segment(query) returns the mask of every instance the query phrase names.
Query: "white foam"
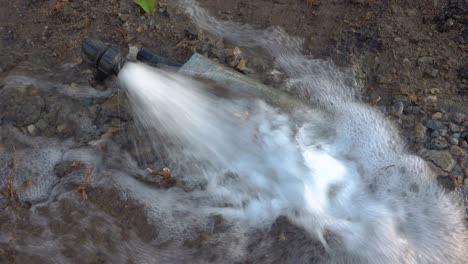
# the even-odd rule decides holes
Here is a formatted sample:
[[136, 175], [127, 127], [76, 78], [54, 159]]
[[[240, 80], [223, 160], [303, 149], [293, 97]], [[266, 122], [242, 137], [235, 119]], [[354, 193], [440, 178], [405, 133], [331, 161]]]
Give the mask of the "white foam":
[[[279, 215], [286, 215], [292, 222], [301, 227], [327, 247], [330, 262], [378, 263], [465, 263], [468, 259], [465, 247], [467, 235], [464, 225], [462, 208], [452, 196], [442, 191], [424, 161], [405, 150], [395, 128], [373, 109], [360, 103], [358, 89], [349, 85], [349, 73], [343, 73], [331, 63], [313, 59], [300, 55], [302, 40], [288, 37], [280, 28], [262, 31], [226, 22], [217, 21], [191, 1], [182, 1], [195, 22], [204, 29], [242, 45], [263, 47], [277, 59], [277, 63], [289, 76], [289, 87], [311, 101], [317, 108], [310, 111], [324, 111], [326, 115], [313, 115], [293, 124], [289, 115], [256, 100], [221, 99], [211, 94], [202, 84], [173, 73], [169, 73], [132, 63], [125, 65], [119, 76], [128, 94], [134, 115], [149, 136], [149, 144], [168, 150], [173, 167], [182, 167], [191, 173], [180, 178], [189, 183], [207, 183], [187, 198], [186, 211], [196, 205], [197, 210], [208, 214], [220, 213], [235, 223], [253, 229], [267, 229]], [[167, 205], [157, 210], [171, 210], [171, 198], [158, 201]], [[327, 238], [328, 231], [333, 234], [334, 240]], [[174, 219], [176, 226], [184, 224]], [[327, 121], [319, 116], [329, 116]]]

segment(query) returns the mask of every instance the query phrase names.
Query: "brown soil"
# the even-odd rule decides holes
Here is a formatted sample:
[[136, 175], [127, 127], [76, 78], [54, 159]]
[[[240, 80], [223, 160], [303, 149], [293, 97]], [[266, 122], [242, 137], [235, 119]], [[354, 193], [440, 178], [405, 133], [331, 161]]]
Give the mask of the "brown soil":
[[[468, 2], [464, 1], [348, 0], [315, 1], [299, 0], [199, 0], [217, 18], [251, 24], [261, 28], [281, 25], [289, 34], [306, 39], [304, 53], [319, 58], [334, 61], [338, 66], [359, 67], [367, 87], [365, 98], [369, 104], [373, 102], [398, 123], [413, 149], [429, 148], [426, 140], [413, 140], [416, 126], [429, 120], [435, 112], [441, 112], [446, 119], [456, 112], [468, 114], [467, 21]], [[154, 16], [147, 16], [130, 0], [0, 0], [0, 80], [14, 72], [44, 77], [62, 83], [86, 83], [91, 75], [88, 67], [80, 63], [80, 43], [87, 36], [98, 37], [125, 50], [131, 45], [145, 46], [161, 55], [183, 63], [196, 51], [227, 63], [219, 49], [232, 48], [229, 42], [220, 47], [217, 40], [199, 32], [173, 1], [161, 0]], [[76, 243], [65, 244], [64, 255], [78, 263], [106, 263], [106, 256], [96, 252], [83, 255], [76, 248], [80, 241], [94, 241], [97, 246], [107, 245], [107, 250], [112, 253], [113, 245], [107, 244], [106, 239], [125, 239], [130, 233], [136, 234], [145, 242], [157, 237], [159, 228], [145, 220], [143, 208], [131, 201], [122, 201], [118, 194], [112, 191], [96, 189], [89, 192], [88, 207], [80, 201], [80, 195], [55, 202], [54, 212], [60, 212], [59, 216], [53, 217], [50, 208], [39, 208], [39, 213], [51, 221], [52, 237], [61, 236], [76, 239]], [[110, 99], [95, 103], [98, 110], [92, 118], [99, 131], [86, 136], [95, 139], [117, 123], [125, 129], [116, 136], [116, 141], [132, 152], [127, 133], [132, 133], [130, 126], [124, 123], [132, 121], [124, 108], [115, 109], [124, 100], [120, 94]], [[261, 241], [277, 241], [269, 246], [277, 248], [275, 260], [291, 259], [282, 244], [283, 237], [300, 248], [301, 243], [314, 244], [297, 229], [284, 219], [279, 219], [270, 231], [256, 235], [249, 247], [252, 253], [261, 245]], [[29, 224], [29, 213], [27, 206], [1, 211], [0, 216], [0, 232], [20, 242], [30, 235], [44, 236], [42, 227]], [[24, 256], [9, 245], [0, 243], [0, 263], [49, 263], [46, 259], [36, 256]], [[62, 99], [55, 95], [42, 102], [40, 108], [30, 112], [39, 112], [67, 105], [77, 111], [92, 112], [88, 106]], [[193, 255], [202, 254], [201, 260], [216, 262], [223, 256], [209, 255], [211, 245], [203, 245], [203, 234], [198, 238], [183, 243]], [[113, 230], [121, 233], [110, 235], [100, 229], [109, 224], [93, 211], [98, 209], [113, 218]], [[255, 63], [246, 66], [256, 69], [255, 78], [268, 83], [267, 73], [270, 68]], [[96, 217], [85, 231], [74, 228], [75, 217]], [[466, 160], [457, 160], [457, 167], [448, 175], [467, 178]], [[9, 122], [6, 110], [2, 108], [2, 103], [14, 109], [4, 98], [0, 98], [0, 124]], [[243, 263], [268, 261], [263, 255], [252, 255]], [[67, 64], [80, 64], [75, 69], [65, 72], [61, 66]], [[395, 114], [391, 111], [400, 103], [404, 105], [403, 113]], [[147, 154], [140, 165], [151, 164], [155, 161]], [[28, 105], [33, 105], [37, 98], [28, 95]], [[453, 179], [446, 177], [443, 181], [453, 188]], [[58, 136], [54, 131], [41, 134], [50, 137]], [[0, 137], [0, 151], [7, 142]], [[463, 152], [458, 157], [466, 157], [466, 147], [461, 146]], [[247, 52], [250, 61], [255, 62], [254, 54]], [[20, 127], [27, 126], [19, 121], [14, 124]], [[72, 133], [61, 136], [78, 136]], [[306, 261], [316, 262], [312, 257]], [[324, 250], [316, 245], [317, 250]]]

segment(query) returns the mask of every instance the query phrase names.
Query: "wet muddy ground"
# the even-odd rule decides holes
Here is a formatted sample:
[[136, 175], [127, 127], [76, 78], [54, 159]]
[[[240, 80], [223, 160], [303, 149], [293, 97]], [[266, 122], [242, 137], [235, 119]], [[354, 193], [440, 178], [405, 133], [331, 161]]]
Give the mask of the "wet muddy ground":
[[[227, 256], [215, 255], [217, 245], [206, 236], [221, 236], [225, 224], [220, 216], [210, 220], [211, 226], [189, 241], [162, 239], [147, 250], [147, 244], [160, 236], [165, 227], [149, 221], [143, 206], [128, 198], [122, 197], [112, 188], [105, 188], [109, 174], [120, 166], [137, 167], [134, 179], [149, 188], [157, 188], [157, 182], [143, 170], [147, 167], [162, 168], [165, 159], [154, 154], [135, 130], [127, 108], [125, 96], [113, 79], [101, 84], [90, 84], [91, 70], [81, 62], [79, 49], [82, 40], [88, 36], [97, 37], [127, 50], [129, 45], [148, 47], [161, 55], [183, 63], [195, 52], [203, 54], [269, 85], [282, 87], [281, 75], [268, 58], [251, 50], [240, 49], [241, 58], [233, 56], [234, 46], [226, 41], [212, 37], [196, 28], [174, 1], [161, 0], [153, 17], [145, 15], [131, 0], [96, 1], [50, 0], [0, 0], [0, 153], [2, 158], [0, 172], [0, 263], [45, 263], [70, 261], [74, 263], [118, 263], [122, 254], [127, 256], [126, 263], [141, 263], [153, 259], [144, 253], [164, 247], [178, 249], [200, 262], [218, 263]], [[289, 34], [305, 38], [304, 53], [354, 69], [357, 75], [365, 84], [365, 100], [383, 112], [399, 126], [409, 148], [430, 162], [441, 184], [449, 190], [463, 191], [468, 185], [468, 95], [468, 2], [463, 0], [413, 1], [391, 0], [308, 0], [241, 0], [237, 1], [199, 0], [217, 18], [251, 24], [261, 28], [281, 25]], [[293, 259], [280, 243], [297, 243], [297, 256], [303, 245], [315, 244], [285, 219], [279, 219], [269, 232], [256, 234], [247, 244], [253, 254], [238, 262], [251, 262]], [[91, 145], [101, 151], [96, 157], [105, 161], [107, 171], [94, 170], [86, 201], [80, 190], [91, 167], [76, 156], [64, 157], [70, 150], [85, 148]], [[128, 151], [138, 164], [127, 164], [104, 155], [115, 148]], [[48, 256], [33, 254], [44, 240], [50, 241]], [[15, 168], [26, 168], [15, 172], [14, 183], [16, 195], [10, 195], [9, 183]], [[266, 248], [276, 248], [270, 256], [260, 254]], [[158, 256], [158, 261], [173, 260], [173, 256]], [[41, 182], [44, 178], [53, 181], [45, 187]], [[48, 153], [41, 153], [41, 146], [47, 146]], [[304, 254], [313, 263], [313, 254]], [[28, 165], [28, 158], [37, 160]], [[117, 246], [114, 241], [124, 241]]]

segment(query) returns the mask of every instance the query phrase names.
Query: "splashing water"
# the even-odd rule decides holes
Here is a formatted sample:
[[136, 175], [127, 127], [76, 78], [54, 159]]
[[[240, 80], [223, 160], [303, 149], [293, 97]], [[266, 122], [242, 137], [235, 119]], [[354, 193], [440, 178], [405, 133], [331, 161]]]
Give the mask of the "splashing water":
[[138, 64], [128, 63], [118, 75], [128, 94], [135, 117], [148, 136], [148, 143], [165, 152], [174, 168], [178, 167], [183, 181], [192, 189], [192, 201], [203, 215], [221, 214], [231, 221], [253, 229], [267, 229], [280, 216], [287, 216], [289, 220], [320, 241], [327, 250], [328, 263], [467, 263], [468, 255], [465, 249], [467, 238], [462, 209], [454, 197], [445, 193], [438, 187], [434, 177], [423, 160], [406, 152], [395, 128], [373, 109], [359, 102], [359, 91], [347, 85], [347, 74], [337, 70], [331, 63], [313, 59], [300, 55], [302, 40], [289, 37], [280, 29], [258, 30], [228, 22], [217, 21], [191, 1], [182, 1], [195, 22], [205, 30], [243, 46], [259, 46], [265, 48], [276, 60], [277, 65], [288, 74], [288, 88], [299, 93], [314, 106], [309, 108], [298, 103], [297, 110], [285, 112], [258, 99], [250, 99], [217, 95], [212, 88], [179, 74], [166, 72]]

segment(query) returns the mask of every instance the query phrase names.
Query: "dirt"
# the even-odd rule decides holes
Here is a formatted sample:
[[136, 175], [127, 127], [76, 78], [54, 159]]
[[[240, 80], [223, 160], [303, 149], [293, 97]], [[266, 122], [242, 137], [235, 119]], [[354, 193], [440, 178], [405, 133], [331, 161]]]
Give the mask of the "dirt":
[[[437, 172], [444, 186], [453, 190], [468, 177], [467, 151], [468, 147], [468, 119], [462, 115], [468, 115], [468, 2], [464, 0], [426, 0], [416, 1], [394, 0], [333, 0], [329, 1], [283, 0], [240, 0], [236, 1], [214, 0], [199, 0], [200, 4], [218, 18], [250, 24], [260, 28], [280, 26], [290, 34], [305, 39], [304, 53], [318, 58], [332, 61], [340, 66], [353, 67], [365, 82], [364, 100], [378, 108], [399, 125], [410, 149], [415, 152], [428, 149], [436, 156], [443, 156], [451, 166], [449, 170]], [[124, 95], [117, 92], [119, 86], [111, 80], [104, 84], [92, 85], [99, 91], [111, 91], [113, 95], [96, 99], [66, 97], [60, 93], [61, 89], [88, 84], [92, 74], [88, 66], [80, 61], [80, 43], [86, 36], [97, 37], [126, 51], [129, 45], [143, 46], [182, 64], [196, 51], [243, 72], [238, 64], [232, 62], [229, 54], [235, 47], [230, 43], [211, 37], [194, 26], [174, 1], [160, 0], [154, 16], [145, 15], [131, 0], [20, 0], [16, 1], [0, 0], [0, 24], [0, 92], [4, 87], [4, 79], [16, 73], [48, 81], [47, 89], [29, 85], [18, 90], [5, 92], [0, 100], [0, 125], [6, 128], [11, 126], [26, 134], [51, 138], [73, 139], [74, 149], [107, 136], [137, 159], [141, 167], [164, 163], [164, 159], [155, 155], [145, 144], [132, 125]], [[34, 225], [30, 220], [31, 214], [28, 206], [9, 208], [3, 196], [0, 200], [0, 231], [10, 236], [15, 243], [0, 243], [0, 263], [49, 263], [44, 257], [24, 255], [12, 247], [26, 242], [28, 236], [51, 237], [64, 244], [63, 255], [77, 263], [104, 263], [111, 257], [101, 252], [80, 252], [80, 243], [90, 243], [112, 252], [116, 250], [110, 241], [135, 235], [145, 242], [151, 241], [163, 226], [147, 222], [143, 207], [132, 200], [124, 200], [114, 191], [102, 189], [90, 190], [88, 201], [82, 202], [79, 194], [55, 200], [53, 208], [39, 207], [38, 212], [50, 221], [51, 226]], [[252, 255], [242, 263], [252, 263], [291, 259], [281, 243], [296, 243], [298, 248], [304, 245], [312, 245], [319, 250], [323, 250], [285, 219], [279, 219], [270, 231], [257, 234], [248, 247]], [[270, 73], [274, 68], [262, 57], [241, 48], [251, 72], [244, 72], [254, 78], [273, 86], [281, 86], [281, 80], [272, 80]], [[199, 237], [181, 243], [193, 254], [200, 254], [203, 261], [217, 262], [222, 257], [210, 254], [210, 249], [217, 245], [205, 244], [203, 232]], [[0, 137], [0, 151], [11, 151], [14, 144], [12, 138], [7, 134]], [[278, 249], [273, 256], [260, 255], [258, 250], [271, 247]], [[58, 182], [70, 173], [68, 164], [57, 174]], [[78, 228], [77, 218], [91, 221], [84, 231]], [[222, 231], [224, 223], [221, 218], [214, 218], [214, 224]], [[112, 217], [112, 224], [108, 223], [98, 212]], [[68, 192], [79, 187], [78, 182], [68, 185]], [[134, 175], [148, 185], [148, 176]], [[299, 261], [318, 262], [313, 257]], [[433, 156], [424, 157], [438, 165]], [[63, 86], [52, 86], [58, 82]]]

